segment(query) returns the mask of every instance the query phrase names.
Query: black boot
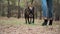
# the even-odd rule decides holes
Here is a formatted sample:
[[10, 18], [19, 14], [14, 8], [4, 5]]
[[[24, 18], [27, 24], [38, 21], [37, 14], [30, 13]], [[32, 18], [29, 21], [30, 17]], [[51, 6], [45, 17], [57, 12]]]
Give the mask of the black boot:
[[49, 23], [49, 25], [52, 25], [53, 20], [50, 20]]
[[45, 19], [43, 24], [41, 25], [43, 26], [47, 25], [48, 20], [46, 19]]

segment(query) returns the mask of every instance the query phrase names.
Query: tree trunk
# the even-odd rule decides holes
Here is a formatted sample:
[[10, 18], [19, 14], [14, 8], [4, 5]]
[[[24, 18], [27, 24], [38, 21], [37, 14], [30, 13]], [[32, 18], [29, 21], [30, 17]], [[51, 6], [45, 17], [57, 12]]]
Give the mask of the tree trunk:
[[10, 18], [11, 14], [10, 9], [10, 5], [9, 0], [8, 1], [8, 12], [7, 17]]
[[18, 0], [18, 18], [22, 17], [21, 16], [20, 9], [20, 0]]
[[55, 21], [59, 21], [60, 15], [59, 16], [60, 11], [59, 6], [59, 0], [57, 0], [57, 8], [56, 6], [57, 10], [55, 13]]
[[4, 4], [2, 7], [2, 16], [5, 16], [4, 8]]
[[0, 17], [2, 13], [2, 3], [0, 3]]
[[31, 4], [33, 4], [33, 1], [35, 0], [31, 0]]
[[42, 18], [42, 12], [40, 10], [40, 21]]

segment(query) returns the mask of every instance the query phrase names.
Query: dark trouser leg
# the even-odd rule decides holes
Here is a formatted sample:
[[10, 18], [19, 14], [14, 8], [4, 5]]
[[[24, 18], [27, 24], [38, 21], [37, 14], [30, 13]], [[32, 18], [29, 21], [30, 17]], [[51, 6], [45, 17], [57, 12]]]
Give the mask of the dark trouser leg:
[[49, 25], [52, 25], [53, 20], [50, 20], [49, 23]]
[[48, 20], [46, 19], [45, 19], [42, 25], [42, 26], [47, 25]]

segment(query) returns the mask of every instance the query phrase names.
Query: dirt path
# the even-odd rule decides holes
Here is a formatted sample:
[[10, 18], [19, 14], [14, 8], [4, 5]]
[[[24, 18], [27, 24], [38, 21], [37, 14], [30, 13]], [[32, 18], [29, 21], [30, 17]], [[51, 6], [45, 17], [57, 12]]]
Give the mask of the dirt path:
[[[53, 25], [53, 26], [41, 26], [39, 23], [40, 21], [39, 20], [36, 20], [35, 25], [34, 24], [31, 24], [29, 25], [29, 24], [24, 24], [24, 19], [10, 18], [9, 20], [8, 18], [3, 18], [3, 17], [0, 17], [0, 34], [60, 34], [60, 25], [58, 23], [56, 25]], [[20, 24], [20, 22], [23, 22]], [[20, 21], [18, 22], [18, 21]], [[15, 23], [16, 22], [16, 23]], [[18, 24], [17, 24], [18, 23]]]

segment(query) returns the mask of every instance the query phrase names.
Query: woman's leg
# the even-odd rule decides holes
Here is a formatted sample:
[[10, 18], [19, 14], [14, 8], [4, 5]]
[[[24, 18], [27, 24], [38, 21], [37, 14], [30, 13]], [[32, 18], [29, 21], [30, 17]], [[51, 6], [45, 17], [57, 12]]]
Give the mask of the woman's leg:
[[52, 25], [53, 17], [53, 5], [52, 0], [47, 0], [48, 12], [47, 13], [49, 21], [49, 25]]
[[40, 0], [42, 1], [42, 5], [43, 17], [46, 18], [47, 18], [47, 1], [45, 0]]
[[47, 17], [47, 10], [48, 12], [47, 7], [48, 9], [47, 4], [47, 0], [41, 0], [42, 2], [42, 7], [43, 15], [44, 23], [41, 25], [44, 25], [42, 26], [47, 25], [48, 20]]

